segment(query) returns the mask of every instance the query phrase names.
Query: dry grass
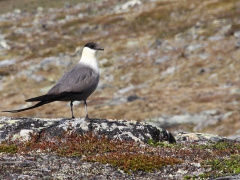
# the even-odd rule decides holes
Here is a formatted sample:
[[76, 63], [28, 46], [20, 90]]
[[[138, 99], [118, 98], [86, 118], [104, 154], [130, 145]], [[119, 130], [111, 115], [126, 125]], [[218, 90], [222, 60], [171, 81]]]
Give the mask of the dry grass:
[[[2, 14], [5, 13], [14, 11], [15, 9], [19, 9], [23, 11], [34, 12], [36, 12], [37, 8], [40, 7], [48, 9], [49, 8], [63, 8], [66, 2], [65, 0], [50, 0], [52, 1], [46, 0], [1, 0], [0, 3], [0, 11]], [[68, 0], [67, 2], [72, 6], [80, 2], [77, 0]], [[86, 0], [83, 2], [94, 2], [94, 0]]]

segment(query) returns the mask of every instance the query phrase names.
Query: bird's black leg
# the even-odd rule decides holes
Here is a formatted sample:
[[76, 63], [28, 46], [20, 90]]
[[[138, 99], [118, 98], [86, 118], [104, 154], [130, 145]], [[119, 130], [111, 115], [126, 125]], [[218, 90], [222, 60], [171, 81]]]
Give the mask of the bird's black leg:
[[75, 118], [73, 114], [73, 101], [70, 102], [72, 117], [72, 119]]
[[88, 115], [87, 105], [86, 100], [84, 100], [85, 110], [86, 115], [85, 119], [89, 120], [90, 119]]

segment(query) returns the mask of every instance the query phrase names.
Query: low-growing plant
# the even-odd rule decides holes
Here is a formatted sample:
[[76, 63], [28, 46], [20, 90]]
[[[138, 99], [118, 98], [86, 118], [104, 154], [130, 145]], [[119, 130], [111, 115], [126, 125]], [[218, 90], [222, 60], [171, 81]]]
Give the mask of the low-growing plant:
[[131, 172], [139, 171], [152, 172], [152, 171], [161, 169], [164, 166], [169, 165], [173, 165], [181, 163], [182, 161], [176, 158], [170, 157], [162, 157], [161, 155], [155, 154], [151, 154], [135, 153], [127, 152], [123, 153], [119, 152], [113, 152], [115, 153], [110, 153], [98, 156], [92, 157], [87, 157], [86, 159], [87, 161], [100, 162], [104, 164], [110, 164], [114, 166], [118, 167], [128, 173], [133, 173]]
[[162, 147], [171, 148], [172, 147], [176, 147], [176, 145], [174, 144], [170, 144], [166, 142], [157, 142], [152, 139], [149, 139], [148, 142], [149, 145], [157, 147], [157, 146]]
[[240, 168], [239, 164], [240, 160], [240, 155], [231, 155], [229, 159], [223, 159], [221, 158], [217, 159], [213, 159], [207, 160], [202, 162], [203, 167], [206, 167], [211, 169], [209, 173], [206, 173], [209, 175], [215, 177], [221, 176], [223, 174], [227, 175], [228, 174], [236, 174], [240, 173]]
[[4, 142], [0, 144], [0, 153], [8, 153], [12, 154], [17, 152], [18, 149], [16, 145], [14, 144], [8, 144], [5, 142]]

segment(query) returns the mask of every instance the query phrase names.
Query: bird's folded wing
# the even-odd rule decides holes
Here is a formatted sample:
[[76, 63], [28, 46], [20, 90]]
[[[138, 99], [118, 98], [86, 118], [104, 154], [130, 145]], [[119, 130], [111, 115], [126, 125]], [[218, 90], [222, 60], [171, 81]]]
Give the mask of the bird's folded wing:
[[30, 102], [39, 101], [47, 103], [60, 100], [66, 97], [74, 96], [75, 95], [80, 94], [82, 93], [70, 92], [62, 92], [64, 93], [56, 94], [48, 94], [32, 98], [25, 100], [26, 102]]
[[59, 94], [65, 92], [78, 92], [78, 93], [82, 92], [87, 89], [88, 89], [89, 86], [96, 81], [95, 79], [99, 78], [99, 76], [97, 72], [94, 72], [94, 70], [87, 66], [80, 64], [78, 64], [73, 68], [62, 76], [62, 77], [57, 83], [54, 87], [49, 90], [48, 94]]
[[78, 94], [82, 94], [84, 91], [88, 89], [92, 82], [95, 82], [95, 79], [99, 77], [98, 73], [94, 72], [90, 67], [78, 64], [78, 65], [73, 68], [62, 76], [62, 78], [58, 81], [56, 85], [51, 88], [46, 95], [44, 95], [32, 98], [25, 100], [27, 102], [39, 101], [50, 102], [57, 101], [66, 97], [73, 96]]

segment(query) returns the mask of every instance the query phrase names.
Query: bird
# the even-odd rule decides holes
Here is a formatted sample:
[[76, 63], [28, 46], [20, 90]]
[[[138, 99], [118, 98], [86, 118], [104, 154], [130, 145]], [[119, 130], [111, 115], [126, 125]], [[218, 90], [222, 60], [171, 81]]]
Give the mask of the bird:
[[102, 48], [96, 43], [92, 42], [88, 42], [83, 48], [82, 53], [80, 60], [77, 65], [64, 74], [57, 82], [48, 92], [47, 94], [25, 100], [25, 102], [38, 102], [38, 103], [30, 107], [25, 108], [16, 110], [6, 110], [1, 112], [5, 112], [16, 113], [32, 109], [39, 107], [43, 105], [57, 101], [70, 101], [70, 106], [71, 110], [72, 118], [74, 118], [73, 107], [73, 101], [84, 101], [86, 117], [84, 118], [90, 119], [88, 115], [87, 106], [87, 99], [96, 89], [99, 82], [100, 75], [99, 74], [99, 70], [97, 56], [97, 51], [104, 51], [104, 48]]

